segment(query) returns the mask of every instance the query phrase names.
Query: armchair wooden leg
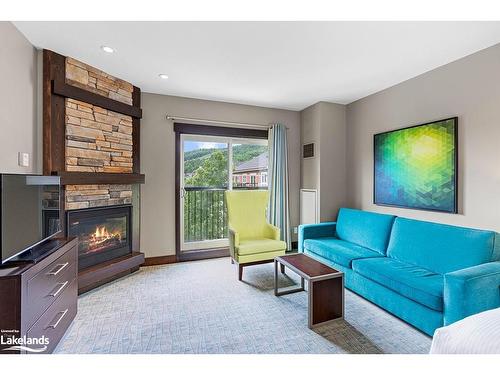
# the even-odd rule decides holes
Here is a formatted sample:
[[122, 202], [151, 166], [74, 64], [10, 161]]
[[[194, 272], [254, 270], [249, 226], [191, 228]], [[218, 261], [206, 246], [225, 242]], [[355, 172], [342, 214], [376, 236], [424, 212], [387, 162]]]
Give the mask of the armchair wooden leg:
[[238, 264], [238, 280], [241, 281], [242, 281], [243, 270], [243, 266], [242, 264]]
[[280, 264], [280, 269], [282, 274], [285, 274], [285, 266], [282, 264]]

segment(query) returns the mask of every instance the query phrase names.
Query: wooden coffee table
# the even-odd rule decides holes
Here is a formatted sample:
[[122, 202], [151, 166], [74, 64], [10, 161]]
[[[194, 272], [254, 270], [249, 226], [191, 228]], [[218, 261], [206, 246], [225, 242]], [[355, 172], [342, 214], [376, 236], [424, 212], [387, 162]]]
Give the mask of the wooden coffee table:
[[[305, 279], [308, 283], [308, 325], [311, 329], [334, 320], [344, 318], [344, 274], [304, 254], [301, 253], [276, 257], [274, 261], [275, 268], [274, 287], [274, 292], [276, 296], [280, 296], [301, 291], [305, 291], [304, 284]], [[290, 269], [301, 277], [301, 284], [299, 288], [294, 287], [279, 291], [278, 286], [278, 263]]]

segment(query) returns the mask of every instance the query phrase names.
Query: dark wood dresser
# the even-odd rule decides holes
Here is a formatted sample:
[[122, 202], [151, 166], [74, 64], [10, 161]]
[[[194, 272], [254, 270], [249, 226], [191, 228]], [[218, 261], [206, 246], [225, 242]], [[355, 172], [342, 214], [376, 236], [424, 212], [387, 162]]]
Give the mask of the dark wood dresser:
[[12, 346], [12, 338], [22, 338], [26, 335], [26, 340], [38, 339], [41, 344], [23, 345], [31, 349], [42, 350], [46, 343], [47, 348], [41, 353], [51, 353], [57, 345], [76, 315], [77, 310], [78, 266], [77, 239], [58, 239], [57, 246], [46, 256], [34, 263], [18, 263], [8, 267], [4, 266], [0, 269], [0, 339], [0, 353], [14, 354], [19, 353], [35, 353], [24, 349], [16, 350], [3, 350]]

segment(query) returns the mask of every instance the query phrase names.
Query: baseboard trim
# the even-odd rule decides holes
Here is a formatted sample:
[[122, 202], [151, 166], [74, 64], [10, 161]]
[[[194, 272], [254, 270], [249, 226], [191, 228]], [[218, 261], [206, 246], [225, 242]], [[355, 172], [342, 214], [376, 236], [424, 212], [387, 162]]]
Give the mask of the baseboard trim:
[[229, 248], [215, 248], [213, 249], [208, 249], [198, 250], [186, 251], [180, 252], [177, 257], [178, 261], [182, 262], [185, 261], [189, 261], [209, 259], [215, 258], [226, 257], [230, 255]]
[[148, 257], [146, 257], [143, 266], [152, 266], [169, 264], [177, 262], [176, 257], [176, 255], [170, 255], [166, 256]]

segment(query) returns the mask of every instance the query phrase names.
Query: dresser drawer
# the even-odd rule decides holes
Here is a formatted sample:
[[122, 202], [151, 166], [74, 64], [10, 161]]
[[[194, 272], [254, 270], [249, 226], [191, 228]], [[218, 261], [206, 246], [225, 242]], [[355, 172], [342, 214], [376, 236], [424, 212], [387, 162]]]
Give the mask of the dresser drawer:
[[49, 340], [48, 349], [42, 353], [51, 353], [64, 334], [76, 315], [77, 309], [77, 293], [78, 283], [76, 278], [69, 282], [69, 284], [50, 307], [41, 316], [27, 332], [27, 337], [34, 338], [39, 338], [43, 336], [47, 337]]
[[27, 312], [26, 316], [27, 320], [27, 327], [30, 327], [40, 316], [69, 286], [72, 281], [77, 275], [77, 254], [76, 247], [73, 247], [39, 272], [28, 281], [26, 291], [27, 299], [31, 308]]

